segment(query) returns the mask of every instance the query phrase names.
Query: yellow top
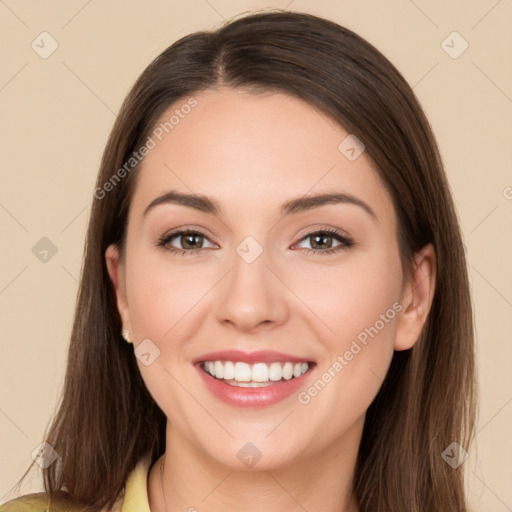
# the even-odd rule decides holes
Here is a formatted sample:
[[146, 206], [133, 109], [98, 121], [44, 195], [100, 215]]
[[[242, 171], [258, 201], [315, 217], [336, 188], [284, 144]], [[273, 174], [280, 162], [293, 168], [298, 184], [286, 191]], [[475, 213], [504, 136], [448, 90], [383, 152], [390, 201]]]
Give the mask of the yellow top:
[[[151, 512], [148, 499], [147, 483], [150, 459], [148, 458], [140, 461], [127, 478], [124, 493], [111, 511], [107, 512]], [[81, 512], [82, 508], [70, 506], [70, 503], [66, 500], [62, 500], [52, 505], [51, 509], [48, 508], [47, 498], [46, 493], [39, 493], [31, 494], [14, 499], [0, 506], [0, 512]]]
[[134, 470], [130, 474], [127, 479], [122, 506], [120, 512], [151, 512], [149, 507], [147, 485], [149, 467], [150, 459], [146, 459], [139, 462]]

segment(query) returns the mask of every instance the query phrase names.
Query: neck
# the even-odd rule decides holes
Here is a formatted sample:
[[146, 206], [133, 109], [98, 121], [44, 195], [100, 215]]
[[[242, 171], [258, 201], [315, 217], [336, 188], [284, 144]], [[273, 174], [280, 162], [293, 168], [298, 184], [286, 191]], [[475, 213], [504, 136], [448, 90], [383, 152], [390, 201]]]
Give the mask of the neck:
[[248, 512], [303, 512], [307, 510], [321, 510], [325, 512], [359, 512], [353, 489], [353, 479], [358, 449], [364, 421], [364, 417], [332, 445], [328, 446], [324, 451], [271, 470], [243, 470], [227, 467], [209, 457], [167, 424], [166, 451], [151, 468], [148, 480], [148, 495], [151, 512], [196, 512], [201, 511], [216, 512], [241, 508]]

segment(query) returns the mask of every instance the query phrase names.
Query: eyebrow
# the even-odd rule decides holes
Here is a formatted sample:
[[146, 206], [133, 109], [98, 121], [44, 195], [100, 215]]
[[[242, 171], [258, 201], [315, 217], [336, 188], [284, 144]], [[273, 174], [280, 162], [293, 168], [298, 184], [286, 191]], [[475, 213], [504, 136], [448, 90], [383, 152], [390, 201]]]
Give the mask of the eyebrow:
[[[284, 203], [280, 209], [282, 217], [299, 213], [330, 204], [350, 204], [358, 206], [371, 216], [377, 222], [377, 216], [372, 208], [366, 203], [360, 199], [350, 194], [342, 193], [325, 193], [321, 194], [300, 197], [292, 199]], [[149, 212], [157, 206], [163, 204], [175, 204], [198, 210], [202, 212], [218, 216], [223, 212], [218, 202], [209, 196], [198, 194], [179, 193], [175, 191], [169, 191], [153, 200], [145, 209], [142, 217], [146, 217]]]

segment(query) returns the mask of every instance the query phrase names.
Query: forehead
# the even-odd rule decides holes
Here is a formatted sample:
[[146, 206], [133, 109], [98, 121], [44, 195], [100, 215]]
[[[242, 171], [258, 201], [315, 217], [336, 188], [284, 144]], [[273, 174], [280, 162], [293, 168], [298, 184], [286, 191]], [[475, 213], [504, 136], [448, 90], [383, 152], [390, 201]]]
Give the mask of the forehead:
[[276, 207], [291, 197], [311, 193], [337, 191], [360, 196], [380, 215], [390, 215], [391, 201], [371, 161], [363, 152], [358, 158], [350, 160], [342, 151], [350, 134], [330, 118], [308, 103], [283, 93], [268, 92], [255, 94], [246, 90], [220, 89], [204, 91], [182, 99], [171, 105], [161, 117], [150, 136], [154, 146], [145, 157], [140, 168], [132, 204], [134, 214], [140, 215], [149, 202], [157, 196], [172, 190], [209, 195], [218, 198], [220, 203], [233, 208], [234, 213], [244, 209], [270, 209]]

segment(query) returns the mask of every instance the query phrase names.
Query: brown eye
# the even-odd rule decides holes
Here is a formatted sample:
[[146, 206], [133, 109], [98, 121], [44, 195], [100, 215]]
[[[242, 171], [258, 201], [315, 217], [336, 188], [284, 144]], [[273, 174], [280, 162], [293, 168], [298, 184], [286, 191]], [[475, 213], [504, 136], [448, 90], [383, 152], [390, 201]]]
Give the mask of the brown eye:
[[196, 240], [204, 238], [200, 235], [196, 234], [181, 234], [178, 239], [182, 245], [183, 249], [197, 249], [202, 247], [197, 246], [202, 245], [202, 243]]
[[[353, 240], [341, 233], [335, 230], [320, 230], [308, 234], [301, 239], [301, 241], [309, 241], [310, 247], [303, 248], [307, 254], [315, 253], [324, 255], [329, 254], [352, 247], [354, 244]], [[335, 243], [336, 240], [339, 243]]]
[[311, 244], [312, 248], [319, 249], [327, 249], [332, 247], [333, 243], [333, 237], [330, 235], [310, 235], [309, 237], [311, 241]]
[[[205, 249], [204, 242], [207, 238], [204, 234], [197, 231], [185, 230], [181, 230], [163, 236], [156, 245], [163, 248], [172, 253], [175, 252], [183, 254], [196, 254]], [[177, 247], [171, 244], [172, 241], [176, 242], [182, 247]]]

